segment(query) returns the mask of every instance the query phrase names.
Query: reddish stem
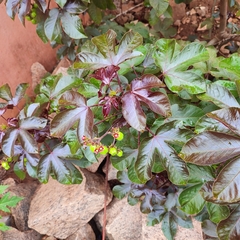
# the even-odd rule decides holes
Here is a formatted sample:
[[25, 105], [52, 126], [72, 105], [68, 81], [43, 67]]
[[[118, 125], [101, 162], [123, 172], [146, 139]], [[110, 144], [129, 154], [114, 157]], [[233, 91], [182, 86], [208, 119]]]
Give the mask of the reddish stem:
[[107, 202], [108, 196], [107, 192], [108, 186], [108, 175], [109, 159], [109, 153], [107, 156], [106, 164], [106, 168], [105, 183], [105, 194], [104, 205], [103, 220], [102, 235], [102, 240], [105, 240], [106, 236], [106, 221], [107, 213], [106, 215], [107, 209]]

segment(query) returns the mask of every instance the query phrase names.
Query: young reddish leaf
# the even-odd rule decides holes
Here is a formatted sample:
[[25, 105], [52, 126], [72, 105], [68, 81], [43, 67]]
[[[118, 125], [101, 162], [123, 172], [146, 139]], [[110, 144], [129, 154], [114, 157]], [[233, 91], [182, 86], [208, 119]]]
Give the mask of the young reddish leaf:
[[132, 93], [125, 93], [122, 97], [122, 112], [124, 117], [130, 126], [139, 131], [144, 131], [146, 126], [146, 117], [140, 105], [140, 103]]
[[220, 222], [217, 227], [217, 233], [220, 240], [235, 240], [240, 238], [240, 205], [238, 204], [235, 209], [231, 212], [229, 217], [226, 219]]
[[65, 184], [78, 184], [82, 182], [82, 176], [78, 169], [73, 165], [72, 164], [67, 158], [71, 153], [70, 149], [68, 145], [64, 145], [60, 144], [53, 149], [51, 153], [45, 155], [40, 159], [37, 170], [38, 178], [42, 183], [47, 183], [49, 178], [50, 174], [54, 176], [60, 183]]
[[210, 165], [220, 163], [230, 159], [239, 155], [240, 153], [240, 138], [224, 133], [212, 132], [204, 132], [194, 137], [184, 145], [180, 154], [179, 155], [184, 161], [193, 163], [199, 165]]
[[240, 123], [240, 108], [232, 107], [228, 108], [221, 109], [213, 112], [208, 113], [207, 116], [212, 118], [218, 121], [224, 125], [233, 132], [238, 135], [240, 135], [240, 127], [239, 129]]
[[0, 87], [0, 98], [1, 98], [7, 101], [11, 101], [13, 97], [11, 91], [11, 90], [8, 84], [4, 84], [4, 85]]
[[232, 203], [233, 202], [239, 202], [240, 200], [240, 194], [238, 186], [239, 186], [240, 182], [240, 175], [239, 171], [240, 167], [240, 158], [238, 157], [230, 162], [222, 169], [220, 173], [217, 177], [214, 183], [213, 188], [213, 193], [214, 197], [221, 201]]
[[144, 183], [151, 178], [152, 174], [151, 174], [154, 161], [160, 161], [168, 173], [168, 176], [171, 182], [178, 185], [182, 185], [187, 183], [188, 177], [188, 172], [186, 164], [178, 157], [176, 152], [173, 149], [168, 143], [172, 143], [176, 140], [183, 143], [187, 141], [190, 136], [191, 135], [189, 131], [175, 128], [172, 122], [159, 128], [155, 136], [148, 138], [144, 139], [140, 144], [138, 157], [135, 166], [136, 171], [139, 179]]
[[116, 75], [118, 70], [119, 70], [119, 67], [118, 66], [110, 65], [105, 68], [101, 68], [95, 71], [94, 75], [92, 76], [95, 78], [101, 80], [104, 85], [109, 85], [112, 80]]

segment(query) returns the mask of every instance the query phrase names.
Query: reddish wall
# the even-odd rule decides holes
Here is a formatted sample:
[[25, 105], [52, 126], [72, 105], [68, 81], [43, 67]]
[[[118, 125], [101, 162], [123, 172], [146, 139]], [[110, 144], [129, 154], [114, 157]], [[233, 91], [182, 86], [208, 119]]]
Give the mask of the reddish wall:
[[[6, 11], [5, 4], [1, 3], [0, 6], [1, 26], [0, 29], [0, 87], [7, 82], [15, 92], [15, 88], [18, 84], [22, 82], [26, 82], [31, 83], [31, 73], [30, 69], [32, 64], [35, 62], [40, 62], [47, 70], [51, 72], [56, 64], [56, 50], [53, 50], [49, 44], [44, 44], [41, 40], [36, 33], [36, 26], [26, 21], [26, 28], [22, 25], [17, 16], [14, 21], [7, 16]], [[3, 123], [2, 119], [0, 117], [0, 123]], [[31, 95], [31, 90], [27, 92]], [[6, 114], [3, 116], [9, 117]]]

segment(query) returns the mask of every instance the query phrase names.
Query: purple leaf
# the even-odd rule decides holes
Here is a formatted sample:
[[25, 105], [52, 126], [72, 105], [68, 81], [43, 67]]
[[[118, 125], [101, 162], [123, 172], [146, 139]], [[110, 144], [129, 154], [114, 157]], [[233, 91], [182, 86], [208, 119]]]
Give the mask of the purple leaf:
[[144, 131], [146, 126], [146, 117], [141, 107], [139, 102], [133, 93], [125, 93], [122, 97], [122, 112], [124, 117], [128, 123], [128, 124], [134, 128], [139, 131]]
[[10, 130], [6, 131], [5, 135], [3, 136], [2, 143], [2, 150], [6, 156], [7, 155], [9, 157], [13, 156], [14, 151], [14, 147], [16, 140], [18, 136], [19, 130], [17, 129], [8, 129]]
[[28, 117], [26, 118], [25, 118], [19, 121], [19, 125], [21, 129], [30, 130], [40, 130], [45, 128], [47, 123], [47, 119], [38, 117]]

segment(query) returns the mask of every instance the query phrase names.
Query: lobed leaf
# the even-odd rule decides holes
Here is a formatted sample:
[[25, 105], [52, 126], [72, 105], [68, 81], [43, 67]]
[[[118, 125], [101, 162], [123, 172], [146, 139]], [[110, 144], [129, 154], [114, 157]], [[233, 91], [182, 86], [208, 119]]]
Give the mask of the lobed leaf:
[[68, 145], [64, 145], [60, 144], [56, 146], [55, 146], [53, 150], [48, 154], [44, 155], [40, 160], [38, 165], [37, 174], [39, 181], [43, 183], [47, 183], [50, 175], [57, 179], [60, 183], [65, 184], [78, 184], [82, 182], [82, 176], [78, 169], [67, 159], [67, 157], [72, 154]]

